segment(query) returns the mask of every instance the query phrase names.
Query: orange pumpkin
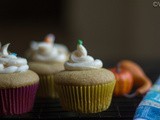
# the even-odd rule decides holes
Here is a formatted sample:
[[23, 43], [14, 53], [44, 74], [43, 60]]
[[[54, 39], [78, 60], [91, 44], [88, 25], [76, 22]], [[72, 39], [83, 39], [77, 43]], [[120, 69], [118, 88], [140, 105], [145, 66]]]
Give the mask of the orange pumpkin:
[[121, 69], [118, 67], [114, 68], [109, 69], [114, 73], [114, 74], [116, 78], [116, 84], [114, 90], [114, 94], [113, 92], [114, 96], [123, 96], [125, 94], [131, 93], [129, 92], [132, 90], [133, 84], [133, 78], [130, 72], [126, 70], [122, 69]]
[[136, 63], [130, 60], [123, 60], [118, 63], [119, 64], [121, 69], [123, 69], [127, 70], [132, 74], [134, 81], [134, 86], [138, 87], [136, 91], [132, 94], [130, 95], [126, 95], [129, 97], [133, 97], [138, 95], [142, 95], [144, 94], [151, 88], [152, 84], [151, 80], [150, 80], [144, 72], [142, 68]]

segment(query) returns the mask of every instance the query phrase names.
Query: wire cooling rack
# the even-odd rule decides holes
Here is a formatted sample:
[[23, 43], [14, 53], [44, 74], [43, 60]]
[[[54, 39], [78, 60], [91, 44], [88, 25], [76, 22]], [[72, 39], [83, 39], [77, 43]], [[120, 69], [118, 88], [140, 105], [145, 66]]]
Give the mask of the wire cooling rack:
[[133, 118], [135, 111], [136, 108], [140, 101], [141, 101], [142, 97], [137, 97], [133, 99], [129, 99], [122, 97], [113, 97], [112, 102], [108, 110], [99, 113], [89, 114], [83, 114], [72, 112], [64, 111], [60, 105], [59, 101], [58, 100], [48, 99], [39, 99], [37, 98], [34, 106], [32, 111], [28, 113], [20, 115], [8, 116], [3, 116], [0, 118], [7, 118], [28, 119], [48, 119], [57, 118], [61, 119], [68, 118], [74, 118], [78, 119], [85, 118], [104, 118], [109, 119], [113, 118], [118, 119], [133, 119]]

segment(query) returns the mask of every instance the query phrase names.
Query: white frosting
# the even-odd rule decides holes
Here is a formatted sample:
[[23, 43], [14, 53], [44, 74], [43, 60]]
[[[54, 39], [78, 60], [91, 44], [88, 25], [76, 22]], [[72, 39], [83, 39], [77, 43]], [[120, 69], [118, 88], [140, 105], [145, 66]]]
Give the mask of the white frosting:
[[51, 34], [50, 34], [45, 38], [45, 42], [35, 42], [35, 41], [31, 43], [31, 49], [32, 55], [28, 56], [34, 61], [47, 62], [65, 62], [67, 60], [68, 56], [67, 57], [68, 51], [67, 47], [63, 46], [65, 45], [58, 44], [54, 44], [54, 41], [55, 37]]
[[78, 70], [93, 69], [97, 69], [102, 68], [103, 64], [101, 60], [98, 59], [94, 60], [94, 58], [88, 55], [87, 56], [87, 51], [83, 45], [77, 45], [77, 50], [76, 50], [73, 52], [72, 53], [70, 56], [70, 57], [69, 61], [64, 64], [66, 70]]
[[[9, 54], [7, 49], [8, 49], [9, 44], [7, 44], [3, 46], [0, 50], [0, 73], [12, 73], [19, 72], [23, 72], [29, 69], [29, 66], [27, 64], [27, 60], [23, 58], [17, 57], [15, 57], [17, 56], [13, 54]], [[0, 46], [1, 48], [1, 44]]]

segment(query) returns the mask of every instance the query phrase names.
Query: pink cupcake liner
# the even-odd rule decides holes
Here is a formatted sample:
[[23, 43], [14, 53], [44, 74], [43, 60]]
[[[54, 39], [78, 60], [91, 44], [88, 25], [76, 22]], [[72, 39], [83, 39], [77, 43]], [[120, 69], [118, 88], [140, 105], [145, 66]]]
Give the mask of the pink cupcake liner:
[[34, 104], [35, 96], [37, 91], [38, 85], [38, 83], [33, 85], [27, 86], [26, 86], [18, 88], [2, 89], [0, 89], [0, 115], [9, 115], [20, 114], [25, 113], [31, 111]]

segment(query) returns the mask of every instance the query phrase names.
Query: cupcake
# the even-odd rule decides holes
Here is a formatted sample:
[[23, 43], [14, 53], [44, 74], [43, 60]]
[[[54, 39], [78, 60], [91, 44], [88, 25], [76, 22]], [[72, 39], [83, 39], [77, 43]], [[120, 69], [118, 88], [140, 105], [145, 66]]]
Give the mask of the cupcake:
[[103, 64], [101, 60], [98, 59], [94, 60], [94, 58], [88, 55], [87, 56], [87, 51], [83, 45], [81, 40], [78, 40], [77, 50], [71, 53], [69, 61], [65, 62], [64, 66], [65, 70], [55, 74], [55, 86], [57, 90], [61, 104], [64, 109], [68, 111], [71, 111], [83, 113], [95, 113], [100, 112], [106, 110], [109, 106], [111, 102], [113, 90], [115, 85], [115, 78], [114, 74], [110, 71], [104, 68], [102, 68]]
[[29, 67], [27, 64], [27, 60], [23, 58], [17, 57], [18, 56], [14, 53], [9, 53], [7, 49], [8, 49], [9, 44], [7, 44], [1, 47], [1, 43], [0, 46], [0, 115], [9, 115], [20, 114], [25, 113], [31, 111], [34, 103], [35, 97], [37, 90], [39, 82], [39, 78], [37, 74], [29, 69]]
[[32, 70], [38, 74], [40, 78], [40, 86], [38, 90], [38, 94], [36, 94], [40, 97], [43, 97], [58, 98], [57, 94], [55, 90], [54, 83], [54, 74], [60, 71], [64, 70], [64, 62], [68, 60], [69, 53], [67, 47], [61, 44], [58, 44], [54, 43], [55, 39], [54, 35], [50, 34], [46, 36], [43, 42], [35, 42], [35, 41], [31, 43], [31, 47], [28, 51], [27, 54], [29, 61], [30, 59], [29, 65], [31, 70]]

